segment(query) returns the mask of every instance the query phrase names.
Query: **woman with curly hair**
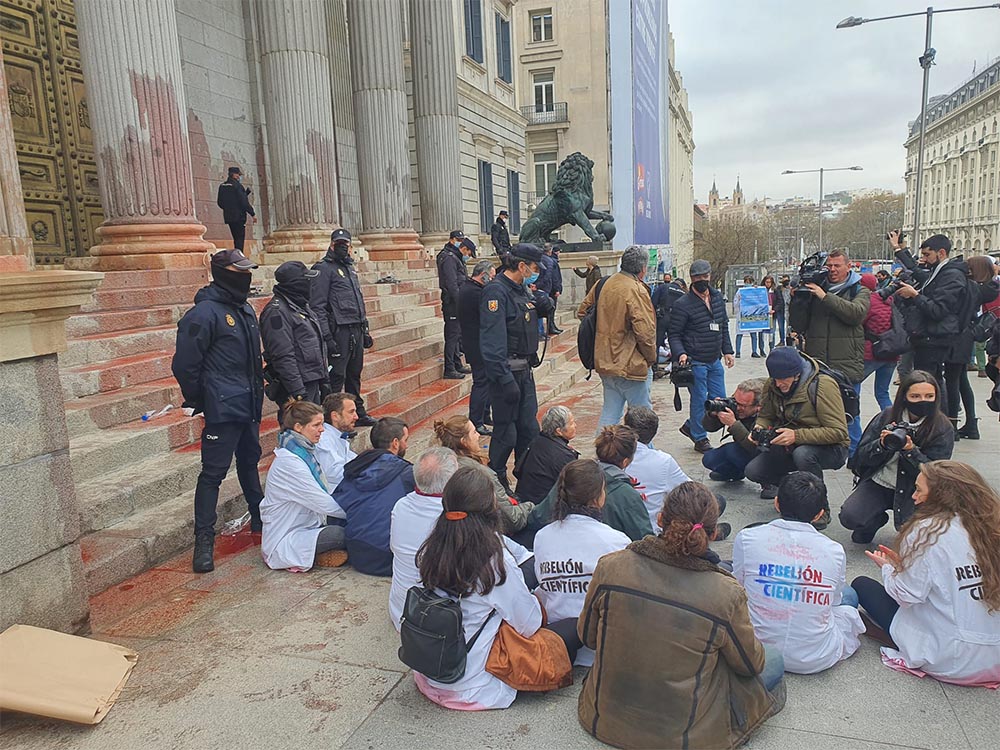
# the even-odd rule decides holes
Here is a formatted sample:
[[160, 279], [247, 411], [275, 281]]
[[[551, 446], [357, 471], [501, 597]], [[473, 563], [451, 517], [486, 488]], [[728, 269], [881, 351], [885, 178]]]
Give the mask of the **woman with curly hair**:
[[1000, 682], [1000, 497], [973, 467], [959, 462], [943, 460], [922, 464], [913, 495], [917, 510], [900, 531], [896, 550], [880, 545], [879, 550], [865, 552], [881, 570], [882, 584], [868, 577], [857, 577], [852, 584], [869, 619], [869, 633], [887, 645], [882, 658], [889, 666], [904, 671], [917, 671], [947, 682], [963, 685], [994, 685]]
[[436, 420], [433, 427], [435, 435], [440, 445], [454, 451], [458, 458], [459, 467], [477, 467], [491, 480], [491, 484], [503, 521], [503, 533], [512, 534], [524, 528], [535, 505], [530, 502], [519, 503], [511, 499], [496, 475], [488, 466], [489, 457], [480, 444], [480, 436], [473, 423], [463, 415], [455, 415], [443, 420]]
[[715, 748], [739, 746], [770, 716], [784, 705], [783, 661], [779, 652], [766, 647], [755, 637], [744, 590], [730, 574], [706, 558], [710, 541], [716, 533], [719, 508], [713, 492], [698, 482], [684, 482], [667, 494], [658, 520], [662, 531], [659, 536], [648, 536], [600, 559], [592, 577], [578, 625], [582, 643], [595, 651], [593, 667], [585, 679], [578, 705], [578, 717], [585, 731], [605, 743], [624, 748], [676, 747]]

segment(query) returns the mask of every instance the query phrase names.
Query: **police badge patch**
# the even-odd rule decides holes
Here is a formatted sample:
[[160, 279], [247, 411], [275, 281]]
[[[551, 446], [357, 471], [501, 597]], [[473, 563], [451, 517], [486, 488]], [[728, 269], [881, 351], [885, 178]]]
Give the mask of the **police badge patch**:
[[337, 269], [340, 276], [344, 277], [345, 275], [343, 269]]
[[491, 312], [497, 312], [499, 307], [498, 300], [488, 300], [488, 310]]
[[225, 318], [227, 323], [230, 327], [235, 327], [235, 320], [232, 316], [231, 314], [226, 314]]

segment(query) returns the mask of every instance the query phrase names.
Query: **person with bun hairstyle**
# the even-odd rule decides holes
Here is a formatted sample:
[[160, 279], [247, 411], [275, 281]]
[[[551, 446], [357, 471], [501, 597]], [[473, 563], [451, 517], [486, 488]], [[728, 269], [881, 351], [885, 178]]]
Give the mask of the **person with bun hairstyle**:
[[699, 482], [685, 482], [667, 494], [659, 519], [662, 534], [631, 543], [627, 549], [601, 557], [592, 577], [577, 628], [584, 645], [595, 650], [594, 665], [584, 681], [578, 704], [578, 718], [585, 731], [603, 742], [622, 748], [680, 747], [703, 748], [733, 748], [743, 743], [767, 718], [782, 709], [785, 699], [781, 653], [764, 646], [754, 634], [744, 590], [731, 575], [705, 558], [718, 521], [718, 505], [712, 492]]
[[481, 628], [481, 633], [468, 652], [465, 673], [458, 681], [449, 684], [439, 683], [414, 671], [415, 686], [430, 700], [446, 708], [461, 710], [484, 710], [510, 707], [518, 691], [487, 670], [488, 660], [503, 622], [523, 638], [535, 641], [533, 651], [539, 658], [566, 664], [567, 671], [579, 647], [575, 619], [549, 626], [559, 637], [538, 635], [545, 624], [545, 616], [538, 598], [531, 594], [514, 557], [502, 540], [500, 513], [488, 478], [476, 467], [466, 466], [458, 469], [445, 486], [442, 497], [443, 510], [430, 535], [418, 551], [416, 558], [423, 586], [460, 601], [464, 636], [467, 642]]
[[458, 457], [459, 467], [475, 467], [488, 476], [502, 517], [504, 533], [511, 534], [524, 528], [535, 505], [530, 502], [519, 503], [511, 498], [495, 473], [489, 467], [489, 458], [480, 445], [480, 435], [472, 421], [460, 414], [434, 422], [434, 433], [440, 445], [454, 451]]
[[913, 496], [917, 510], [899, 532], [895, 549], [880, 545], [878, 550], [865, 553], [880, 569], [881, 582], [865, 577], [857, 577], [852, 584], [869, 619], [869, 634], [884, 643], [881, 660], [889, 667], [960, 685], [1000, 685], [1000, 496], [973, 467], [957, 461], [942, 460], [921, 464]]
[[[599, 560], [603, 555], [625, 549], [631, 541], [625, 534], [603, 524], [601, 511], [605, 504], [605, 476], [599, 465], [591, 460], [582, 459], [570, 462], [563, 468], [557, 482], [552, 522], [537, 533], [534, 544], [535, 570], [539, 585], [536, 593], [551, 620], [580, 617], [591, 576]], [[580, 648], [575, 663], [579, 666], [592, 666], [594, 653], [590, 648]]]

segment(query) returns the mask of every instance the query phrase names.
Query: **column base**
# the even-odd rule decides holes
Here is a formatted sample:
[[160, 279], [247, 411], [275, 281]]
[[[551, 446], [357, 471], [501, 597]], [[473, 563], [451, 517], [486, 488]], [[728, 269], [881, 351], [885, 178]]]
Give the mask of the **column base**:
[[429, 252], [436, 255], [439, 250], [448, 242], [450, 232], [428, 232], [420, 235], [420, 241], [427, 250]]
[[293, 226], [283, 227], [270, 233], [263, 241], [260, 263], [264, 265], [279, 265], [287, 261], [298, 260], [310, 266], [319, 260], [329, 247], [331, 232], [338, 227], [330, 224], [330, 226]]
[[104, 225], [96, 230], [103, 243], [90, 248], [91, 256], [84, 258], [67, 258], [65, 264], [66, 269], [101, 271], [137, 270], [206, 267], [209, 255], [215, 251], [215, 245], [203, 239], [205, 227], [197, 223], [155, 224], [138, 224]]
[[411, 230], [400, 230], [389, 232], [362, 232], [360, 238], [363, 245], [367, 248], [370, 261], [419, 260], [429, 258], [430, 254], [421, 243], [417, 233]]

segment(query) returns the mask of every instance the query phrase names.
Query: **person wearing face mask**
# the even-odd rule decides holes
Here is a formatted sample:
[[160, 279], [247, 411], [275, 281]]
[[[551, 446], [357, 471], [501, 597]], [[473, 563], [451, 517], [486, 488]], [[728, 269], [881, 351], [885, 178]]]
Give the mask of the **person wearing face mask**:
[[450, 234], [448, 242], [436, 257], [436, 261], [444, 322], [444, 369], [443, 378], [448, 379], [462, 379], [473, 370], [463, 364], [461, 354], [461, 331], [459, 321], [459, 300], [461, 287], [468, 274], [465, 260], [468, 249], [464, 243], [465, 235], [461, 230], [453, 230]]
[[[915, 370], [904, 377], [892, 405], [873, 418], [866, 429], [850, 466], [857, 479], [856, 487], [840, 509], [840, 523], [852, 532], [852, 541], [859, 544], [869, 544], [879, 529], [888, 522], [888, 510], [892, 510], [897, 531], [914, 512], [913, 496], [915, 483], [922, 464], [932, 461], [951, 458], [954, 444], [954, 434], [949, 421], [940, 409], [939, 387], [935, 377], [925, 371]], [[897, 448], [890, 430], [904, 422], [911, 426], [903, 445]]]
[[364, 365], [364, 350], [372, 347], [374, 342], [369, 332], [368, 320], [360, 283], [351, 254], [351, 234], [345, 229], [340, 228], [331, 233], [331, 244], [324, 258], [312, 267], [319, 273], [311, 285], [310, 305], [318, 320], [325, 340], [330, 368], [329, 381], [330, 392], [346, 391], [356, 397], [358, 416], [357, 427], [372, 427], [376, 420], [367, 414], [361, 392], [361, 378]]
[[507, 463], [512, 450], [519, 459], [539, 432], [537, 417], [537, 399], [532, 369], [538, 365], [538, 313], [525, 285], [534, 283], [538, 278], [542, 253], [539, 247], [519, 242], [504, 258], [503, 271], [484, 287], [481, 295], [479, 339], [481, 355], [493, 411], [493, 435], [489, 450], [489, 463], [508, 493], [512, 495], [507, 476]]
[[311, 281], [319, 274], [299, 261], [289, 261], [276, 268], [272, 301], [261, 311], [260, 324], [266, 365], [270, 380], [276, 381], [275, 386], [270, 388], [268, 396], [279, 405], [278, 422], [282, 422], [285, 409], [291, 402], [304, 401], [319, 404], [329, 387], [326, 346], [319, 322], [309, 305]]
[[229, 469], [235, 453], [238, 478], [249, 508], [251, 532], [261, 532], [260, 504], [263, 497], [257, 466], [261, 453], [259, 438], [263, 396], [263, 371], [261, 359], [261, 341], [256, 315], [247, 300], [252, 279], [251, 270], [259, 267], [237, 250], [221, 250], [213, 255], [211, 261], [212, 282], [196, 293], [194, 306], [179, 320], [172, 371], [183, 395], [183, 406], [204, 417], [201, 444], [202, 468], [198, 478], [194, 497], [195, 541], [193, 569], [197, 574], [214, 570], [214, 538], [219, 488]]

